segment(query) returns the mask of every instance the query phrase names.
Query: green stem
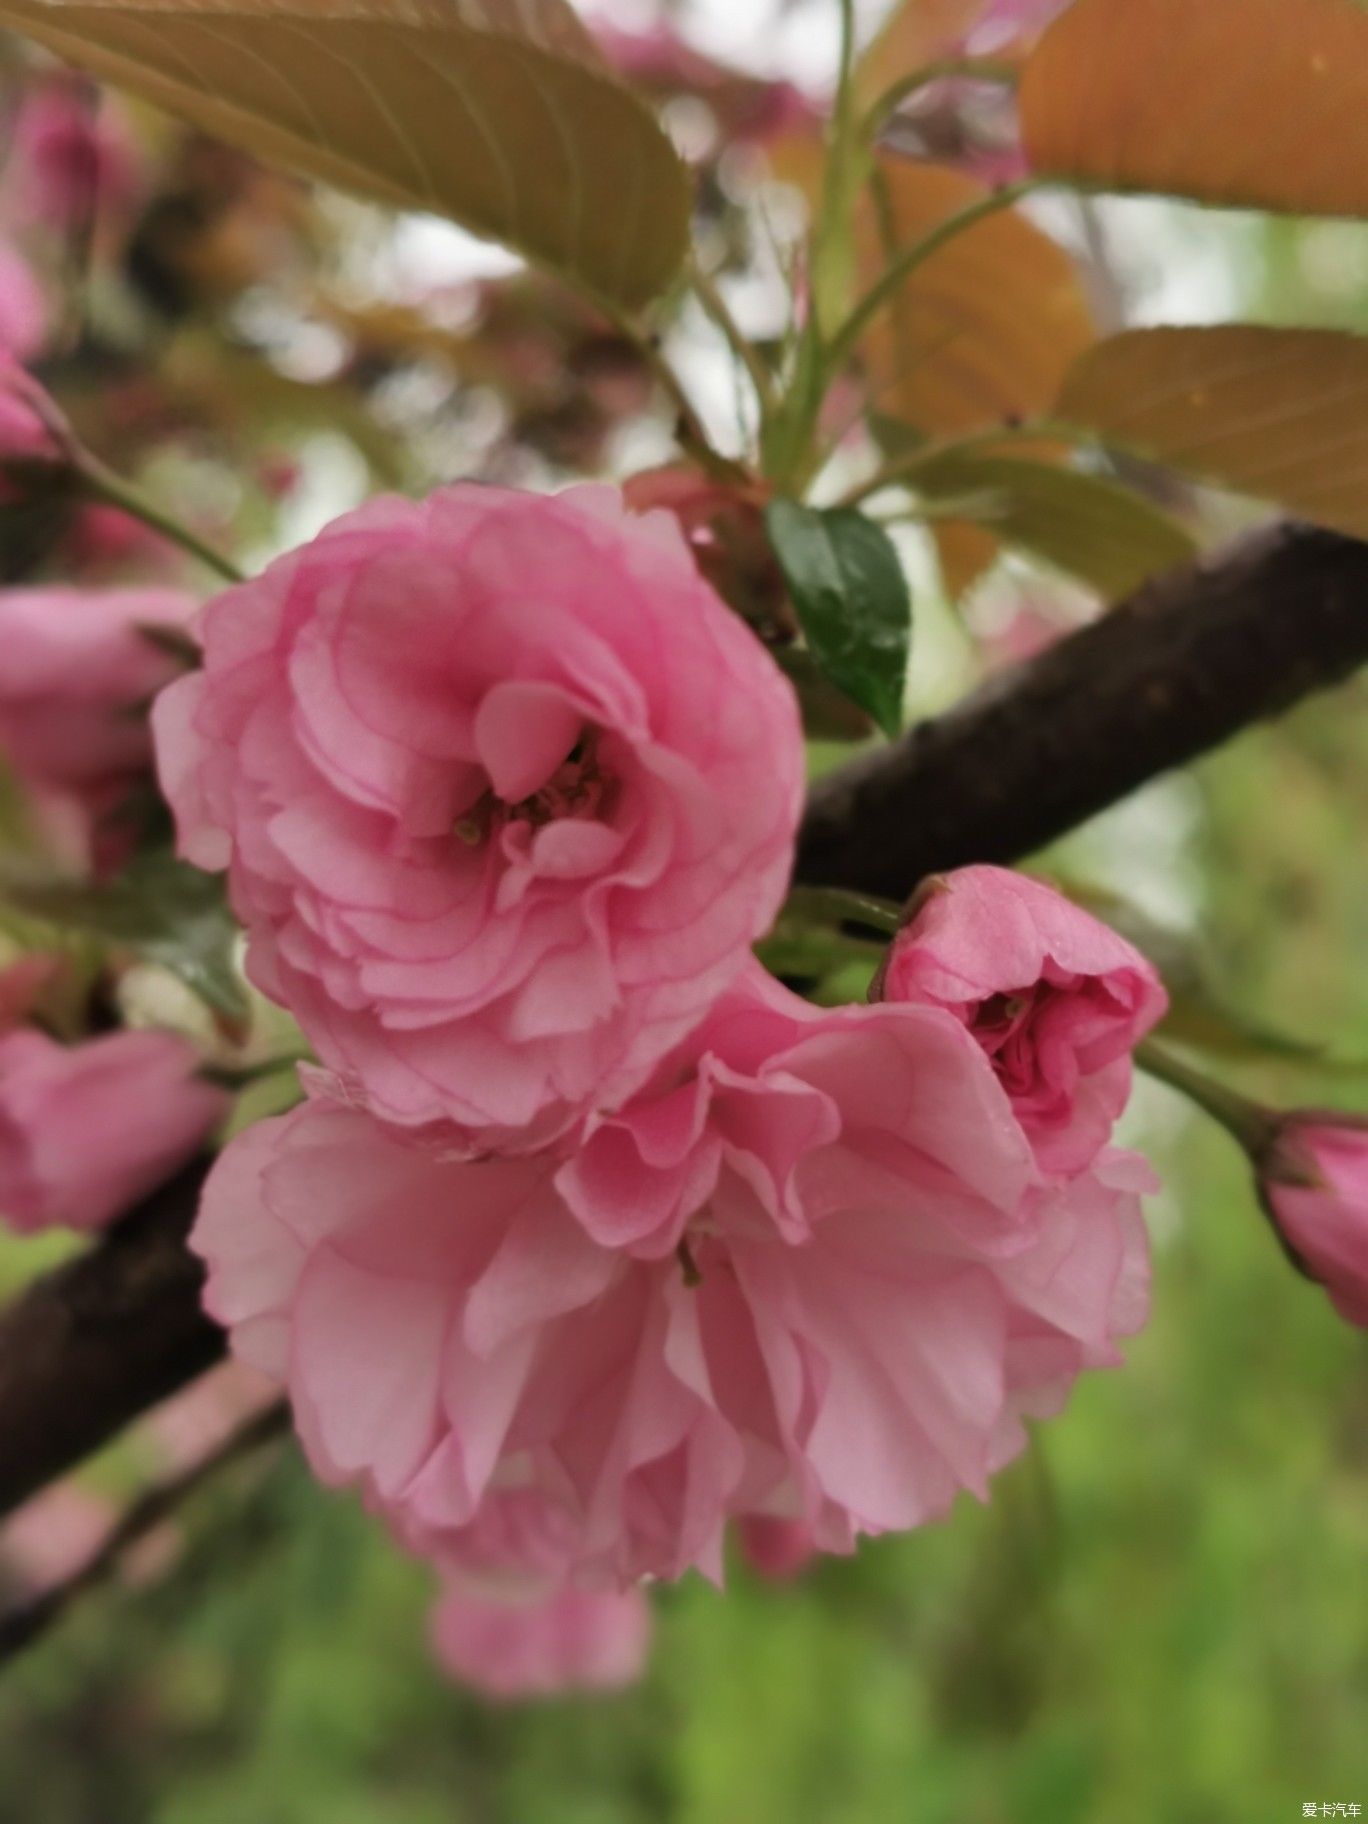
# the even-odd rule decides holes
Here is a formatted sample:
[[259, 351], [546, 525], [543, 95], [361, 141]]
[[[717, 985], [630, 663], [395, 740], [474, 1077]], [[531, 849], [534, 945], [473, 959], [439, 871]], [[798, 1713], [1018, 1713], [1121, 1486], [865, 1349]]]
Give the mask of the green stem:
[[695, 260], [692, 274], [693, 286], [706, 313], [720, 330], [749, 377], [757, 395], [762, 415], [762, 422], [772, 415], [777, 405], [777, 395], [772, 376], [759, 352], [745, 336], [712, 277]]
[[790, 889], [785, 909], [811, 920], [839, 924], [848, 921], [856, 921], [890, 935], [896, 933], [902, 923], [902, 908], [895, 902], [845, 889], [795, 886]]
[[841, 45], [838, 84], [829, 131], [821, 199], [812, 239], [810, 275], [814, 326], [829, 322], [845, 311], [854, 280], [854, 245], [851, 208], [863, 180], [862, 169], [867, 153], [858, 136], [854, 94], [855, 23], [853, 0], [841, 0]]
[[205, 1063], [196, 1073], [200, 1079], [221, 1088], [236, 1092], [282, 1074], [300, 1064], [313, 1062], [313, 1053], [302, 1051], [283, 1054], [252, 1064], [236, 1065]]
[[887, 121], [902, 103], [922, 89], [937, 81], [958, 76], [1015, 87], [1019, 74], [1018, 66], [1006, 60], [965, 56], [952, 56], [929, 62], [900, 79], [883, 92], [866, 114], [861, 124], [861, 136], [866, 144], [872, 144]]
[[681, 449], [709, 473], [721, 479], [735, 479], [737, 466], [714, 449], [705, 427], [681, 380], [662, 353], [655, 337], [640, 327], [625, 310], [604, 294], [580, 287], [596, 309], [634, 349], [670, 401], [676, 414], [676, 437]]
[[1051, 179], [1033, 177], [1001, 187], [947, 218], [896, 258], [854, 308], [833, 338], [828, 349], [829, 372], [837, 372], [851, 356], [872, 320], [892, 299], [911, 274], [954, 239], [984, 219], [1013, 206], [1025, 196], [1045, 186]]
[[845, 315], [856, 282], [855, 207], [870, 159], [870, 150], [861, 137], [855, 104], [856, 25], [854, 0], [841, 0], [841, 45], [837, 90], [827, 137], [821, 197], [808, 241], [807, 309], [785, 395], [771, 419], [760, 449], [764, 473], [782, 491], [800, 496], [811, 466], [811, 446], [832, 369], [825, 344], [825, 325]]
[[244, 573], [226, 557], [164, 511], [132, 484], [120, 477], [90, 453], [82, 451], [76, 455], [74, 467], [84, 491], [90, 498], [112, 506], [140, 521], [232, 584], [244, 581]]
[[1257, 1158], [1274, 1136], [1279, 1124], [1271, 1112], [1180, 1059], [1168, 1047], [1147, 1038], [1136, 1048], [1135, 1061], [1145, 1073], [1163, 1082], [1181, 1094], [1226, 1129], [1251, 1156]]

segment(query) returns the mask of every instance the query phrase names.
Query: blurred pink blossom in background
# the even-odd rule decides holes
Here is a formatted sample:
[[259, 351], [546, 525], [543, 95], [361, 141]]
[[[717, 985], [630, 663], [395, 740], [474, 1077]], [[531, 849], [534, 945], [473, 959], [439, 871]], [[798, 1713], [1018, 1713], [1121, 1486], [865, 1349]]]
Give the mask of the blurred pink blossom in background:
[[197, 608], [193, 598], [179, 590], [151, 587], [103, 589], [51, 585], [0, 590], [0, 752], [28, 784], [73, 795], [95, 808], [103, 808], [111, 794], [151, 767], [152, 746], [146, 711], [154, 694], [178, 671], [177, 662], [141, 629], [186, 630]]
[[632, 1683], [644, 1670], [651, 1632], [650, 1606], [643, 1590], [599, 1591], [573, 1588], [513, 1590], [451, 1581], [436, 1605], [432, 1616], [432, 1638], [437, 1659], [453, 1677], [488, 1696], [505, 1700], [550, 1695], [572, 1690], [607, 1691]]
[[186, 1041], [166, 1032], [124, 1030], [65, 1047], [37, 1030], [22, 1029], [0, 1036], [0, 1219], [25, 1232], [56, 1226], [95, 1230], [119, 1216], [186, 1162], [227, 1111], [228, 1095], [196, 1076], [198, 1057]]
[[14, 124], [6, 165], [7, 191], [20, 221], [61, 233], [80, 228], [106, 210], [124, 211], [133, 201], [139, 188], [139, 162], [135, 141], [116, 100], [104, 97], [83, 79], [61, 74], [28, 88]]

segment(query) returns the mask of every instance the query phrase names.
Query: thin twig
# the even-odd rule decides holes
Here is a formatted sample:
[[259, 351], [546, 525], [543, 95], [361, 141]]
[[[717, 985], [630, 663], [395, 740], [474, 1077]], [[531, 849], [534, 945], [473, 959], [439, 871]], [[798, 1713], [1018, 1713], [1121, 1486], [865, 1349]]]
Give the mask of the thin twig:
[[836, 373], [853, 352], [871, 322], [896, 294], [913, 272], [953, 240], [988, 217], [1009, 208], [1052, 180], [1033, 177], [1001, 187], [948, 217], [895, 259], [850, 313], [833, 338], [827, 351], [830, 372]]
[[777, 399], [773, 378], [759, 352], [741, 329], [712, 276], [696, 261], [691, 272], [694, 288], [706, 313], [721, 332], [747, 373], [755, 390], [763, 416], [767, 417], [776, 409]]
[[676, 415], [675, 436], [682, 450], [707, 471], [723, 479], [733, 479], [738, 467], [714, 448], [706, 428], [681, 379], [664, 355], [654, 334], [643, 328], [610, 297], [594, 292], [591, 300], [596, 308], [634, 349], [670, 401]]
[[89, 452], [81, 452], [74, 463], [75, 471], [88, 495], [133, 517], [188, 553], [230, 583], [243, 582], [245, 574], [229, 559], [161, 508], [131, 483], [122, 478]]
[[1135, 1060], [1141, 1070], [1183, 1096], [1226, 1130], [1249, 1152], [1256, 1154], [1270, 1141], [1277, 1125], [1276, 1119], [1258, 1105], [1182, 1059], [1168, 1045], [1146, 1038], [1136, 1049]]
[[853, 507], [890, 488], [914, 483], [918, 475], [939, 462], [984, 450], [995, 450], [1004, 444], [1064, 442], [1075, 445], [1097, 443], [1097, 434], [1085, 427], [1050, 419], [1037, 418], [1013, 423], [1003, 423], [963, 437], [928, 442], [908, 454], [896, 458], [847, 490], [835, 504], [842, 507]]
[[13, 1659], [44, 1636], [80, 1597], [111, 1582], [128, 1552], [222, 1470], [285, 1434], [289, 1427], [289, 1408], [282, 1399], [254, 1415], [231, 1433], [222, 1443], [182, 1471], [151, 1486], [132, 1503], [91, 1556], [75, 1572], [0, 1616], [0, 1663]]

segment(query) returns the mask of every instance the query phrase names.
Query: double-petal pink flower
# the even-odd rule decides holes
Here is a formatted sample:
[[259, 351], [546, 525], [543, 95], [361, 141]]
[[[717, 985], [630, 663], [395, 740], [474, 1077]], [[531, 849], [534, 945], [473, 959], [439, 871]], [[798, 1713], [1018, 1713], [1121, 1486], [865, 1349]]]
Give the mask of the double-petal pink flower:
[[294, 1013], [345, 1093], [394, 1124], [441, 1127], [449, 1145], [472, 1151], [533, 1149], [631, 1093], [732, 982], [784, 896], [802, 790], [802, 738], [792, 690], [759, 643], [704, 583], [672, 518], [628, 515], [614, 490], [582, 486], [550, 498], [460, 484], [420, 502], [376, 500], [211, 605], [203, 618], [204, 670], [162, 694], [155, 714], [161, 770], [187, 856], [207, 867], [229, 866], [232, 900], [248, 931], [253, 979]]
[[1022, 1446], [1024, 1417], [1056, 1411], [1080, 1368], [1117, 1361], [1116, 1340], [1141, 1324], [1148, 1270], [1137, 1196], [1149, 1174], [1132, 1156], [1107, 1152], [1067, 1185], [1042, 1174], [989, 1059], [959, 1019], [939, 1009], [899, 1005], [816, 1011], [753, 967], [646, 1089], [567, 1156], [463, 1162], [383, 1129], [361, 1112], [320, 1100], [250, 1129], [230, 1146], [210, 1179], [193, 1244], [209, 1264], [208, 1303], [243, 1357], [288, 1382], [305, 1448], [324, 1481], [358, 1482], [404, 1541], [450, 1565], [623, 1587], [644, 1575], [719, 1574], [727, 1518], [763, 1513], [803, 1521], [819, 1550], [848, 1551], [859, 1534], [911, 1527], [945, 1511], [961, 1487], [985, 1495], [989, 1476]]

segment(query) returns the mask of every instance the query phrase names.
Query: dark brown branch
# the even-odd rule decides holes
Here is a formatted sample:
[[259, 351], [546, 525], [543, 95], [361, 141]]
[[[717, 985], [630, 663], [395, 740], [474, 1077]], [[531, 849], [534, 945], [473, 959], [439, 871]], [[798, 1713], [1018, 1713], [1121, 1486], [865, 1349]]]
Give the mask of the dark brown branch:
[[184, 1469], [146, 1489], [121, 1516], [89, 1558], [69, 1576], [0, 1616], [0, 1662], [6, 1661], [33, 1644], [61, 1618], [76, 1599], [110, 1581], [133, 1546], [173, 1514], [203, 1485], [231, 1464], [250, 1455], [288, 1430], [289, 1409], [283, 1399], [254, 1414], [211, 1450]]
[[[1290, 528], [1253, 537], [1222, 560], [1165, 580], [948, 713], [833, 775], [815, 792], [799, 842], [800, 879], [901, 899], [924, 874], [976, 860], [1008, 860], [1024, 855], [1150, 779], [1368, 663], [1368, 546], [1329, 533]], [[218, 1356], [222, 1339], [198, 1310], [199, 1272], [183, 1248], [203, 1168], [182, 1174], [85, 1257], [36, 1283], [0, 1318], [0, 1513], [67, 1469]]]
[[184, 1170], [120, 1223], [97, 1247], [34, 1282], [0, 1317], [0, 1513], [6, 1512], [101, 1445], [146, 1408], [184, 1384], [222, 1355], [223, 1335], [199, 1310], [201, 1270], [184, 1245], [208, 1163], [199, 1161]]
[[1109, 806], [1151, 778], [1218, 746], [1241, 729], [1345, 678], [1368, 660], [1368, 545], [1308, 528], [1282, 528], [1250, 538], [1224, 558], [1162, 580], [1031, 661], [1004, 674], [949, 713], [917, 726], [892, 749], [879, 750], [829, 777], [813, 794], [799, 844], [798, 877], [804, 881], [902, 899], [922, 876], [971, 862], [1017, 860]]

